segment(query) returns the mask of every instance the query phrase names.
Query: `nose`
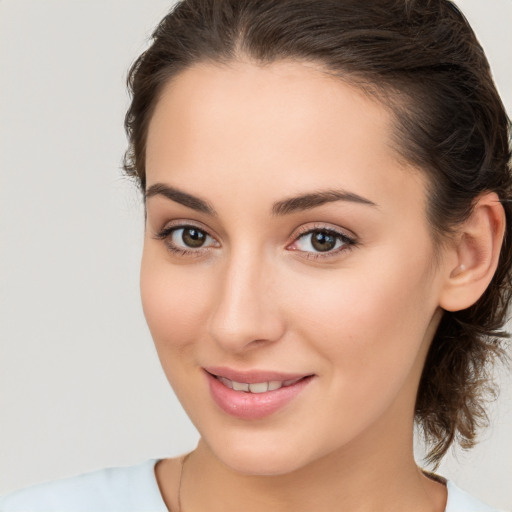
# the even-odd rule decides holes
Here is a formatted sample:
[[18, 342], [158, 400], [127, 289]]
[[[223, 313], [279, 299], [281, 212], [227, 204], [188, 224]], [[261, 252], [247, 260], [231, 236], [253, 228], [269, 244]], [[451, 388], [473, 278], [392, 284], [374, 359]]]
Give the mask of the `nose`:
[[226, 351], [234, 353], [241, 353], [263, 345], [275, 342], [282, 337], [285, 329], [285, 323], [277, 303], [277, 276], [272, 264], [260, 256], [241, 253], [233, 256], [226, 262], [218, 277], [217, 288], [209, 322], [209, 331], [213, 340]]

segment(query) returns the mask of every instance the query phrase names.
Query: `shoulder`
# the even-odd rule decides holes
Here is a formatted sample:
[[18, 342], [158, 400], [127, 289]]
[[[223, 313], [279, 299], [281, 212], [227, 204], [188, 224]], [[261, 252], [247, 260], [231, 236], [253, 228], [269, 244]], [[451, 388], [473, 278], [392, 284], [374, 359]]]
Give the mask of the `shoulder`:
[[456, 486], [453, 482], [449, 481], [447, 482], [448, 498], [445, 512], [500, 512], [500, 511], [485, 504]]
[[134, 466], [109, 468], [51, 482], [40, 484], [17, 491], [0, 499], [0, 512], [139, 512], [143, 510], [149, 512], [167, 512], [161, 496], [154, 474], [154, 467], [157, 460], [149, 460]]

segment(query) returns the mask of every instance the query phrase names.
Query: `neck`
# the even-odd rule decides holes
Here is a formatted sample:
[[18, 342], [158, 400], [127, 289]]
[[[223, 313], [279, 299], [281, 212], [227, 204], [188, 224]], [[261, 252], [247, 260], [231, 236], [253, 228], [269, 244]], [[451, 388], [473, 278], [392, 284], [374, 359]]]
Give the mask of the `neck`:
[[443, 512], [446, 500], [446, 491], [444, 486], [425, 477], [417, 467], [412, 452], [412, 433], [409, 437], [394, 430], [395, 443], [380, 443], [377, 449], [368, 439], [355, 440], [351, 445], [287, 474], [267, 476], [242, 474], [232, 470], [215, 457], [205, 442], [201, 441], [186, 463], [181, 492], [182, 512], [192, 512], [203, 510], [214, 512], [260, 512], [267, 509], [273, 512], [332, 511], [356, 512], [372, 510], [395, 512], [414, 510], [418, 512]]

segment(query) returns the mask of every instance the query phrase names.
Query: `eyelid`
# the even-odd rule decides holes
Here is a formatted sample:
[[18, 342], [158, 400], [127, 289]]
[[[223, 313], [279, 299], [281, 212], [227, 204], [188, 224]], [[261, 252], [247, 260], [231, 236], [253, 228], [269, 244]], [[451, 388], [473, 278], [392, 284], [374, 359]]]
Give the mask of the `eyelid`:
[[[311, 259], [324, 259], [333, 258], [352, 249], [359, 243], [356, 235], [349, 231], [343, 228], [325, 223], [316, 222], [316, 223], [304, 225], [296, 229], [290, 237], [291, 241], [287, 243], [285, 248], [292, 251], [300, 254], [302, 258]], [[164, 241], [169, 251], [184, 256], [200, 256], [208, 252], [213, 248], [219, 248], [221, 245], [216, 236], [212, 235], [209, 229], [203, 226], [202, 222], [185, 219], [176, 219], [166, 223], [160, 230], [153, 234], [153, 238]], [[319, 231], [331, 234], [342, 241], [342, 246], [332, 250], [323, 252], [319, 251], [307, 251], [299, 249], [291, 249], [289, 248], [301, 238], [307, 235]], [[196, 229], [205, 233], [214, 242], [212, 244], [195, 248], [177, 245], [170, 240], [174, 231], [187, 228]]]
[[303, 225], [296, 229], [292, 234], [290, 238], [294, 241], [301, 236], [305, 235], [305, 234], [317, 231], [324, 231], [331, 232], [349, 240], [356, 241], [358, 237], [352, 232], [346, 229], [327, 223], [317, 222], [312, 223], [314, 224], [309, 224]]
[[343, 245], [340, 247], [331, 251], [320, 252], [297, 250], [299, 249], [291, 249], [295, 252], [299, 253], [303, 257], [309, 259], [324, 259], [337, 257], [342, 253], [352, 250], [359, 243], [356, 235], [344, 229], [327, 224], [321, 223], [315, 223], [312, 225], [306, 225], [302, 226], [292, 234], [292, 242], [285, 246], [288, 248], [306, 235], [319, 231], [328, 233], [333, 235], [342, 241]]
[[[220, 247], [220, 244], [216, 237], [211, 234], [209, 229], [205, 228], [200, 222], [183, 219], [177, 219], [170, 222], [168, 222], [159, 230], [153, 234], [153, 238], [164, 241], [169, 251], [182, 255], [195, 256], [200, 256], [213, 248]], [[182, 229], [188, 229], [186, 228], [195, 229], [204, 233], [215, 243], [207, 246], [195, 248], [178, 246], [171, 242], [170, 238], [173, 232]]]
[[205, 232], [213, 238], [216, 238], [211, 233], [211, 229], [202, 223], [202, 222], [185, 218], [176, 218], [178, 219], [169, 220], [166, 222], [161, 223], [162, 227], [157, 230], [159, 233], [172, 228], [195, 228]]

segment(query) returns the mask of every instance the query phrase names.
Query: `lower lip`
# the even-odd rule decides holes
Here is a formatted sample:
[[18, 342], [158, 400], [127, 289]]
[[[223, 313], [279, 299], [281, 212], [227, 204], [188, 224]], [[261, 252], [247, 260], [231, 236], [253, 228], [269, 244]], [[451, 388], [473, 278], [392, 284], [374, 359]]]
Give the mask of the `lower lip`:
[[212, 397], [216, 404], [225, 412], [230, 415], [241, 419], [250, 420], [263, 418], [272, 414], [283, 408], [299, 394], [300, 394], [309, 383], [313, 377], [307, 377], [290, 386], [282, 387], [277, 390], [260, 393], [253, 393], [240, 391], [236, 391], [227, 387], [210, 374], [206, 372]]

